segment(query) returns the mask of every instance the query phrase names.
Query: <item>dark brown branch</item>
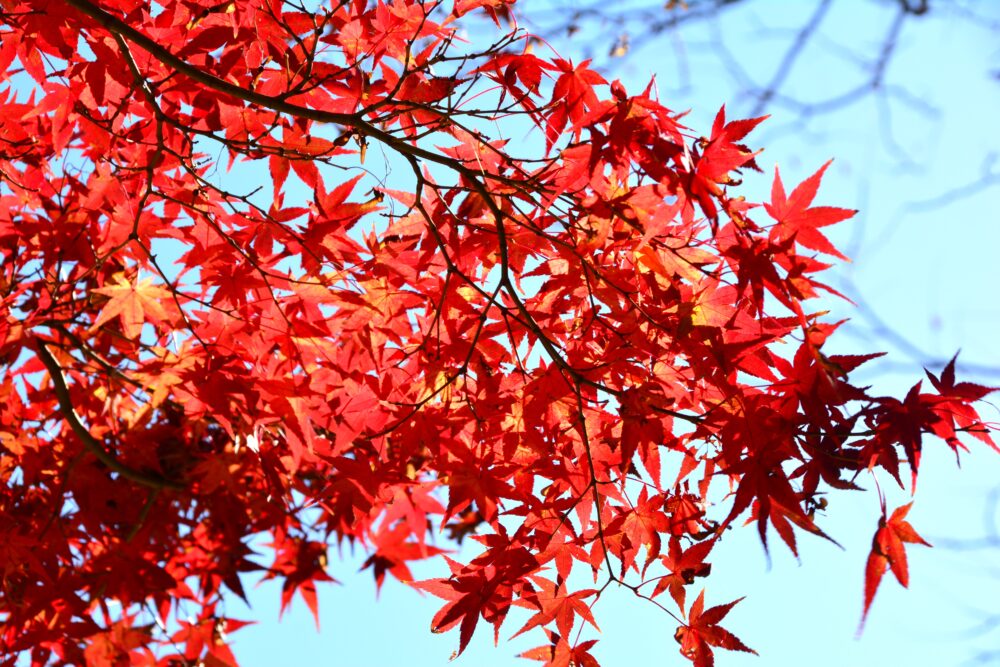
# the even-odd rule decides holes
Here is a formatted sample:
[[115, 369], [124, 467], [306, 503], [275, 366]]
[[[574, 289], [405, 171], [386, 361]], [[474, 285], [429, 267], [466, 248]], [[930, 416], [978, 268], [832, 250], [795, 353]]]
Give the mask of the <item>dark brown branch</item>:
[[[333, 124], [351, 128], [360, 135], [374, 139], [400, 153], [443, 165], [454, 170], [469, 179], [480, 173], [456, 160], [410, 144], [364, 120], [360, 114], [348, 114], [319, 110], [292, 103], [280, 96], [265, 95], [228, 82], [186, 62], [141, 32], [87, 0], [66, 0], [66, 3], [92, 19], [112, 33], [120, 36], [140, 47], [164, 65], [210, 89], [254, 105], [291, 116], [321, 123]], [[482, 177], [508, 181], [502, 176], [483, 173]]]
[[110, 470], [133, 482], [155, 489], [181, 489], [186, 488], [183, 484], [156, 475], [135, 470], [124, 464], [104, 448], [103, 444], [91, 434], [76, 412], [61, 367], [41, 339], [35, 338], [35, 345], [38, 356], [50, 375], [60, 411], [74, 433], [81, 441], [86, 449]]

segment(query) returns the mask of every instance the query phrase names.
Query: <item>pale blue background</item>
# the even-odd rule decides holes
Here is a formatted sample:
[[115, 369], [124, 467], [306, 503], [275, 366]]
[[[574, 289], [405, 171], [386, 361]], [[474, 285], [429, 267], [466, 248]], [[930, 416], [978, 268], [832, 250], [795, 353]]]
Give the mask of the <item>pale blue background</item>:
[[[787, 185], [799, 182], [830, 157], [836, 157], [819, 196], [822, 203], [862, 209], [858, 217], [831, 234], [856, 262], [830, 276], [833, 283], [862, 300], [894, 331], [907, 337], [923, 354], [915, 355], [878, 331], [878, 324], [861, 317], [833, 343], [845, 351], [891, 350], [890, 362], [872, 367], [862, 378], [887, 392], [902, 393], [921, 375], [915, 356], [947, 360], [958, 348], [980, 382], [999, 384], [997, 343], [1000, 320], [1000, 217], [997, 212], [1000, 177], [987, 177], [983, 188], [970, 187], [990, 168], [1000, 175], [998, 130], [1000, 84], [989, 74], [997, 65], [996, 22], [1000, 22], [1000, 2], [932, 3], [932, 16], [907, 21], [884, 79], [921, 103], [869, 94], [853, 105], [803, 123], [793, 108], [771, 105], [772, 119], [749, 140], [767, 148], [758, 160], [769, 174], [746, 179], [758, 201], [766, 198], [774, 164], [780, 164]], [[990, 613], [1000, 614], [1000, 552], [910, 548], [911, 590], [905, 591], [887, 574], [861, 639], [854, 638], [860, 616], [863, 568], [879, 509], [876, 495], [834, 494], [824, 528], [846, 547], [846, 552], [818, 539], [801, 537], [801, 564], [776, 541], [770, 570], [753, 529], [737, 531], [719, 547], [708, 587], [709, 605], [748, 595], [724, 624], [762, 654], [760, 658], [718, 651], [717, 665], [835, 666], [1000, 664], [996, 654], [977, 663], [980, 653], [1000, 649], [1000, 632], [980, 626]], [[320, 589], [321, 633], [299, 599], [277, 624], [278, 585], [270, 582], [251, 593], [253, 611], [234, 601], [229, 615], [262, 621], [232, 636], [237, 657], [248, 667], [305, 663], [324, 666], [445, 665], [458, 643], [457, 632], [434, 636], [429, 622], [441, 603], [388, 579], [377, 602], [370, 572], [356, 574], [362, 558], [332, 553], [330, 572], [343, 584]], [[621, 77], [637, 92], [655, 72], [662, 101], [675, 109], [694, 108], [687, 125], [706, 133], [717, 108], [727, 102], [730, 118], [747, 114], [755, 101], [739, 94], [746, 82], [733, 76], [725, 58], [734, 58], [756, 83], [766, 82], [814, 3], [750, 0], [717, 22], [684, 29], [677, 41], [666, 36], [616, 63], [608, 75]], [[867, 67], [850, 59], [874, 54], [895, 12], [896, 2], [836, 2], [782, 90], [804, 100], [822, 100], [865, 80]], [[982, 536], [985, 494], [1000, 482], [1000, 458], [975, 443], [960, 473], [945, 444], [928, 441], [912, 522], [928, 540]], [[606, 595], [595, 611], [603, 632], [597, 654], [606, 667], [642, 664], [684, 665], [672, 636], [676, 624], [662, 613], [626, 592]], [[458, 665], [473, 667], [537, 664], [513, 656], [543, 642], [537, 633], [506, 642], [524, 619], [512, 614], [495, 649], [490, 627], [484, 623]], [[558, 43], [563, 56], [578, 58], [587, 45], [602, 57], [615, 36], [582, 33], [573, 44]], [[415, 569], [419, 578], [444, 575], [442, 563]], [[907, 494], [885, 485], [892, 507], [908, 501]], [[983, 406], [984, 418], [1000, 422], [996, 407]], [[955, 7], [970, 7], [987, 18], [972, 18]], [[847, 304], [831, 302], [830, 307], [846, 315]], [[720, 35], [730, 53], [719, 50]], [[678, 53], [690, 59], [682, 68]]]

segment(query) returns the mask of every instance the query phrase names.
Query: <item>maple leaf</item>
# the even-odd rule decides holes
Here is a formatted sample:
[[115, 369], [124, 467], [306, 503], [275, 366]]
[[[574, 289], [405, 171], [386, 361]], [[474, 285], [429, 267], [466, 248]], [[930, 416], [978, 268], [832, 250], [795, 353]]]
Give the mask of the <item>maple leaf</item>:
[[897, 580], [904, 588], [908, 587], [909, 577], [905, 548], [905, 543], [931, 545], [922, 538], [905, 519], [912, 506], [912, 502], [895, 509], [887, 520], [883, 505], [883, 514], [879, 521], [879, 526], [873, 538], [872, 545], [865, 569], [864, 604], [861, 622], [859, 629], [863, 627], [875, 595], [886, 570], [891, 569]]
[[732, 305], [735, 300], [736, 291], [735, 287], [722, 285], [718, 281], [707, 279], [698, 285], [699, 289], [691, 313], [691, 323], [695, 326], [720, 327], [727, 324], [735, 314], [736, 310]]
[[283, 614], [291, 602], [296, 592], [300, 594], [313, 616], [318, 630], [320, 624], [316, 582], [324, 581], [331, 582], [335, 581], [326, 571], [327, 560], [326, 545], [320, 542], [303, 540], [288, 536], [282, 531], [278, 531], [272, 544], [276, 551], [275, 563], [265, 576], [265, 580], [279, 576], [283, 577], [279, 615]]
[[474, 632], [483, 611], [487, 582], [484, 573], [481, 572], [451, 580], [442, 579], [414, 582], [413, 586], [444, 599], [447, 603], [434, 617], [431, 624], [432, 631], [436, 633], [445, 632], [460, 623], [460, 642], [456, 656], [464, 652]]
[[597, 107], [599, 102], [593, 86], [598, 85], [607, 85], [607, 81], [598, 73], [589, 68], [590, 60], [585, 60], [574, 68], [573, 62], [557, 58], [552, 61], [563, 73], [555, 81], [551, 99], [552, 109], [549, 113], [546, 128], [546, 153], [565, 129], [568, 122], [572, 123], [571, 130], [574, 136], [578, 138], [581, 129], [578, 124], [583, 118], [588, 110]]
[[716, 114], [710, 137], [707, 141], [697, 165], [697, 175], [709, 183], [727, 184], [731, 181], [730, 172], [748, 164], [753, 165], [755, 154], [741, 144], [735, 143], [746, 137], [757, 125], [766, 120], [767, 116], [749, 119], [726, 122], [725, 105]]
[[941, 396], [959, 398], [969, 401], [977, 401], [991, 393], [1000, 389], [966, 382], [956, 383], [955, 369], [958, 356], [957, 353], [945, 367], [939, 377], [924, 369], [932, 384]]
[[707, 216], [714, 219], [717, 215], [717, 208], [712, 198], [720, 196], [722, 192], [720, 185], [726, 185], [733, 182], [731, 172], [744, 166], [757, 169], [754, 159], [757, 154], [739, 142], [767, 117], [726, 122], [725, 105], [717, 113], [712, 129], [710, 138], [702, 141], [703, 149], [691, 175], [691, 194], [699, 203]]
[[533, 576], [532, 581], [540, 587], [539, 591], [523, 595], [518, 604], [529, 608], [533, 607], [538, 610], [511, 638], [515, 637], [533, 628], [555, 621], [560, 636], [569, 636], [577, 615], [599, 631], [590, 607], [584, 600], [597, 594], [596, 589], [585, 589], [570, 593], [565, 590], [565, 584], [553, 582], [543, 577]]
[[130, 281], [120, 272], [113, 277], [114, 285], [93, 289], [92, 292], [109, 297], [92, 326], [92, 330], [98, 328], [115, 317], [120, 319], [122, 331], [127, 338], [133, 339], [139, 337], [143, 325], [148, 319], [158, 324], [171, 320], [164, 303], [172, 296], [167, 290], [154, 284], [151, 276], [135, 282]]
[[456, 0], [454, 4], [453, 14], [459, 17], [476, 9], [483, 9], [491, 18], [499, 28], [500, 23], [500, 17], [509, 18], [509, 7], [513, 4], [514, 0]]
[[765, 203], [764, 207], [767, 212], [777, 223], [770, 233], [771, 242], [780, 243], [789, 239], [794, 239], [803, 246], [847, 260], [818, 229], [849, 218], [857, 214], [855, 210], [831, 207], [809, 207], [816, 195], [824, 173], [832, 161], [828, 161], [811, 176], [803, 181], [787, 197], [777, 166], [772, 187], [770, 203]]
[[460, 625], [460, 643], [456, 656], [464, 652], [473, 634], [480, 617], [493, 625], [496, 638], [510, 608], [515, 589], [524, 586], [517, 583], [539, 568], [538, 560], [522, 546], [511, 542], [510, 538], [502, 528], [494, 535], [474, 538], [485, 546], [486, 551], [464, 567], [445, 556], [453, 573], [449, 579], [438, 579], [415, 582], [410, 585], [446, 600], [445, 606], [441, 608], [432, 620], [432, 632], [444, 632]]
[[949, 444], [958, 456], [959, 449], [965, 449], [957, 436], [958, 428], [989, 446], [995, 451], [1000, 452], [1000, 447], [992, 439], [988, 429], [982, 422], [971, 402], [981, 400], [999, 388], [983, 386], [973, 383], [955, 381], [955, 367], [958, 357], [957, 353], [944, 368], [939, 378], [929, 371], [925, 370], [932, 384], [938, 392], [941, 398], [937, 401], [931, 397], [925, 398], [932, 406], [932, 410], [939, 418], [930, 425], [930, 430]]
[[621, 559], [623, 572], [633, 566], [640, 546], [646, 548], [646, 566], [659, 556], [661, 545], [660, 533], [667, 530], [670, 523], [668, 518], [663, 512], [663, 495], [657, 494], [650, 496], [645, 486], [641, 491], [635, 507], [629, 510], [623, 511], [605, 528], [606, 539], [612, 543], [611, 547]]
[[686, 586], [692, 584], [696, 577], [707, 577], [711, 571], [711, 565], [704, 562], [714, 545], [714, 540], [708, 540], [695, 543], [686, 549], [682, 550], [680, 539], [674, 536], [669, 543], [667, 555], [661, 557], [661, 561], [670, 574], [660, 578], [657, 582], [651, 597], [655, 597], [667, 589], [680, 609], [685, 609]]
[[558, 70], [556, 66], [549, 62], [530, 53], [500, 53], [474, 71], [491, 73], [491, 77], [511, 92], [519, 99], [525, 99], [525, 95], [516, 84], [520, 83], [528, 93], [539, 94], [540, 90], [540, 85], [546, 72]]
[[744, 598], [704, 610], [704, 588], [693, 603], [687, 614], [687, 624], [679, 627], [675, 633], [675, 639], [680, 645], [681, 654], [693, 662], [695, 667], [713, 667], [714, 661], [713, 647], [734, 651], [748, 652], [756, 655], [756, 651], [750, 648], [734, 635], [718, 625], [738, 602]]
[[545, 663], [546, 667], [599, 667], [599, 664], [590, 652], [598, 640], [587, 640], [571, 646], [567, 639], [553, 631], [545, 631], [550, 641], [548, 645], [540, 646], [522, 653], [518, 657]]
[[414, 580], [406, 561], [425, 559], [445, 552], [441, 549], [407, 539], [411, 536], [410, 526], [402, 522], [391, 529], [377, 534], [374, 538], [376, 550], [362, 565], [362, 570], [372, 568], [375, 579], [377, 593], [380, 591], [387, 571], [401, 582], [408, 583]]

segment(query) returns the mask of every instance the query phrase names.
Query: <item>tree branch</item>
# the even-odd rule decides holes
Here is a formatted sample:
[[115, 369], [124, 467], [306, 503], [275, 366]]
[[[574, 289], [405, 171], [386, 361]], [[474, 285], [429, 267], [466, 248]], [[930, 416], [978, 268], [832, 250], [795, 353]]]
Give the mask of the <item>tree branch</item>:
[[[400, 153], [416, 157], [448, 167], [467, 177], [473, 177], [478, 173], [456, 160], [410, 144], [364, 120], [359, 114], [346, 114], [315, 109], [289, 102], [284, 97], [267, 95], [233, 84], [186, 62], [141, 32], [87, 0], [65, 0], [67, 4], [89, 17], [114, 34], [124, 38], [143, 49], [158, 61], [179, 73], [213, 90], [254, 105], [298, 118], [349, 127], [360, 135], [374, 139]], [[483, 178], [504, 178], [483, 172]]]
[[82, 442], [87, 450], [94, 454], [99, 461], [112, 471], [136, 483], [155, 489], [185, 489], [185, 485], [156, 475], [135, 470], [127, 466], [106, 450], [101, 442], [93, 436], [75, 411], [61, 367], [41, 339], [35, 338], [37, 354], [50, 375], [60, 411], [74, 433]]

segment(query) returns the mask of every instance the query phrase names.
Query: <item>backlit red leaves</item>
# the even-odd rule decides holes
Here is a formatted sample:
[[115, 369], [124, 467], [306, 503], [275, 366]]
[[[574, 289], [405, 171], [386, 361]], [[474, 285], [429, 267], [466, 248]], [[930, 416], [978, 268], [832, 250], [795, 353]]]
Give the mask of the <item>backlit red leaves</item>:
[[687, 586], [693, 584], [696, 577], [707, 577], [711, 571], [711, 565], [704, 562], [714, 545], [714, 541], [708, 540], [694, 543], [686, 549], [682, 548], [680, 539], [675, 537], [670, 540], [667, 554], [661, 558], [663, 565], [670, 573], [658, 580], [654, 589], [652, 596], [657, 596], [665, 590], [669, 592], [678, 607], [683, 610], [686, 606], [685, 602]]
[[153, 277], [148, 277], [132, 282], [120, 274], [115, 276], [113, 285], [93, 289], [93, 293], [105, 295], [108, 299], [92, 326], [96, 328], [117, 317], [120, 322], [122, 331], [127, 338], [134, 339], [138, 338], [145, 321], [160, 323], [169, 319], [168, 308], [172, 307], [170, 292], [160, 286], [153, 284]]
[[[742, 520], [755, 525], [766, 548], [770, 528], [795, 552], [797, 530], [825, 537], [818, 523], [830, 492], [862, 489], [861, 475], [899, 478], [905, 461], [915, 480], [928, 434], [940, 437], [958, 454], [972, 437], [995, 446], [975, 407], [993, 389], [957, 380], [955, 360], [900, 399], [874, 394], [851, 379], [854, 369], [875, 354], [825, 354], [838, 326], [807, 301], [832, 290], [816, 279], [839, 254], [820, 230], [852, 212], [813, 205], [826, 166], [787, 194], [777, 172], [766, 214], [738, 194], [743, 170], [758, 168], [750, 134], [764, 119], [729, 120], [721, 109], [706, 138], [686, 127], [650, 85], [634, 93], [517, 29], [507, 0], [307, 2], [43, 2], [0, 0], [0, 399], [0, 653], [19, 664], [236, 663], [225, 636], [242, 625], [217, 613], [229, 596], [245, 597], [253, 573], [280, 583], [281, 610], [301, 596], [319, 623], [319, 584], [332, 581], [326, 559], [333, 545], [357, 550], [378, 588], [412, 580], [411, 563], [428, 558], [451, 573], [412, 585], [441, 599], [431, 630], [456, 630], [460, 654], [484, 621], [497, 636], [515, 606], [521, 631], [543, 637], [524, 657], [558, 667], [596, 667], [600, 596], [614, 586], [684, 610], [695, 580], [710, 576], [712, 549]], [[701, 667], [713, 664], [713, 649], [750, 650], [719, 624], [736, 602], [705, 610], [702, 592], [677, 634], [684, 655]], [[886, 568], [906, 584], [905, 542], [921, 542], [900, 509], [881, 523], [867, 567], [865, 613]], [[482, 11], [511, 32], [463, 41], [463, 24]], [[464, 539], [477, 542], [460, 563], [444, 554]]]
[[606, 80], [598, 73], [588, 67], [590, 61], [586, 60], [575, 66], [572, 62], [556, 58], [552, 62], [562, 72], [555, 81], [551, 98], [552, 108], [548, 115], [546, 127], [546, 149], [550, 149], [566, 128], [568, 122], [571, 134], [578, 139], [582, 128], [579, 124], [587, 112], [597, 107], [599, 101], [594, 86], [607, 84]]
[[697, 160], [695, 170], [692, 176], [691, 193], [701, 206], [706, 215], [711, 218], [716, 217], [717, 207], [713, 199], [722, 193], [722, 187], [733, 182], [732, 172], [744, 166], [757, 169], [754, 160], [756, 153], [740, 142], [759, 124], [767, 117], [726, 122], [724, 106], [717, 113], [712, 129], [711, 138], [701, 140], [701, 153]]
[[726, 122], [724, 105], [717, 114], [712, 128], [711, 135], [704, 143], [700, 158], [697, 163], [697, 174], [706, 184], [711, 183], [724, 185], [732, 181], [729, 173], [746, 165], [755, 166], [754, 159], [756, 154], [740, 143], [757, 125], [766, 120], [767, 116], [751, 119]]
[[279, 574], [284, 577], [282, 589], [280, 613], [284, 613], [297, 591], [311, 611], [318, 628], [320, 623], [316, 582], [335, 581], [326, 571], [327, 560], [326, 545], [320, 542], [303, 540], [279, 535], [278, 541], [272, 545], [278, 553], [272, 571], [267, 574], [265, 579], [273, 578]]
[[410, 561], [425, 559], [446, 552], [442, 549], [412, 540], [413, 530], [405, 522], [401, 522], [392, 528], [378, 533], [374, 538], [376, 550], [365, 562], [361, 570], [372, 569], [377, 590], [381, 590], [387, 572], [403, 583], [409, 583], [414, 580], [407, 564]]
[[816, 195], [824, 173], [831, 162], [828, 161], [816, 172], [800, 184], [787, 197], [777, 167], [775, 171], [770, 203], [764, 203], [765, 210], [778, 223], [771, 231], [770, 237], [773, 242], [779, 243], [785, 240], [794, 239], [802, 246], [847, 260], [818, 229], [851, 218], [857, 211], [832, 207], [809, 207]]
[[512, 636], [519, 635], [533, 628], [554, 622], [560, 635], [564, 637], [569, 636], [578, 617], [599, 631], [587, 600], [596, 595], [597, 591], [593, 589], [587, 589], [571, 592], [566, 591], [564, 584], [557, 584], [543, 577], [532, 577], [532, 581], [540, 588], [536, 592], [525, 594], [518, 603], [518, 605], [536, 609], [536, 613]]
[[[459, 626], [459, 648], [456, 655], [463, 653], [471, 638], [480, 618], [492, 624], [496, 636], [511, 607], [516, 592], [520, 598], [525, 598], [526, 577], [537, 569], [537, 561], [523, 548], [509, 548], [504, 535], [480, 540], [494, 547], [465, 566], [447, 559], [453, 573], [450, 578], [422, 581], [411, 584], [416, 588], [430, 593], [447, 601], [431, 621], [432, 632], [444, 632]], [[572, 618], [574, 603], [570, 597], [568, 611], [562, 613], [563, 622]], [[557, 609], [554, 616], [560, 616]]]
[[704, 610], [704, 590], [702, 590], [687, 613], [687, 624], [678, 628], [674, 637], [680, 645], [680, 653], [693, 662], [694, 667], [713, 667], [714, 661], [713, 647], [756, 654], [754, 650], [745, 645], [742, 641], [719, 624], [731, 610], [743, 598]]
[[646, 567], [659, 556], [661, 545], [661, 534], [667, 532], [670, 522], [663, 512], [664, 497], [660, 494], [650, 495], [645, 487], [640, 492], [635, 507], [621, 512], [616, 518], [607, 525], [605, 534], [608, 547], [621, 561], [623, 572], [633, 566], [640, 549], [646, 549]]
[[[237, 667], [238, 663], [227, 642], [227, 635], [253, 623], [204, 614], [203, 618], [180, 621], [180, 629], [171, 636], [171, 642], [175, 648], [184, 647], [180, 654], [167, 658], [181, 661], [198, 662], [214, 667]], [[122, 663], [110, 663], [116, 665]]]
[[980, 400], [999, 389], [966, 382], [956, 382], [955, 368], [957, 360], [957, 354], [944, 368], [940, 378], [926, 370], [927, 375], [939, 396], [930, 399], [933, 403], [932, 411], [938, 416], [938, 420], [930, 424], [930, 430], [949, 444], [956, 453], [964, 447], [958, 437], [958, 432], [965, 432], [989, 446], [999, 453], [1000, 449], [990, 436], [990, 429], [981, 422], [975, 408], [969, 403]]
[[541, 646], [522, 653], [519, 657], [545, 663], [546, 667], [599, 667], [599, 663], [590, 652], [598, 641], [594, 640], [583, 641], [575, 645], [571, 645], [568, 639], [552, 631], [546, 631], [551, 643], [547, 645]]
[[513, 4], [513, 0], [456, 0], [454, 4], [454, 8], [453, 12], [455, 16], [461, 16], [471, 11], [478, 9], [482, 9], [490, 16], [498, 27], [500, 24], [500, 16], [509, 16], [509, 6]]
[[913, 504], [909, 503], [898, 508], [887, 518], [884, 513], [879, 522], [879, 527], [875, 534], [865, 570], [864, 605], [861, 623], [863, 626], [876, 592], [887, 569], [891, 569], [897, 580], [904, 587], [908, 587], [909, 577], [905, 548], [906, 543], [932, 546], [918, 535], [911, 525], [905, 519]]

